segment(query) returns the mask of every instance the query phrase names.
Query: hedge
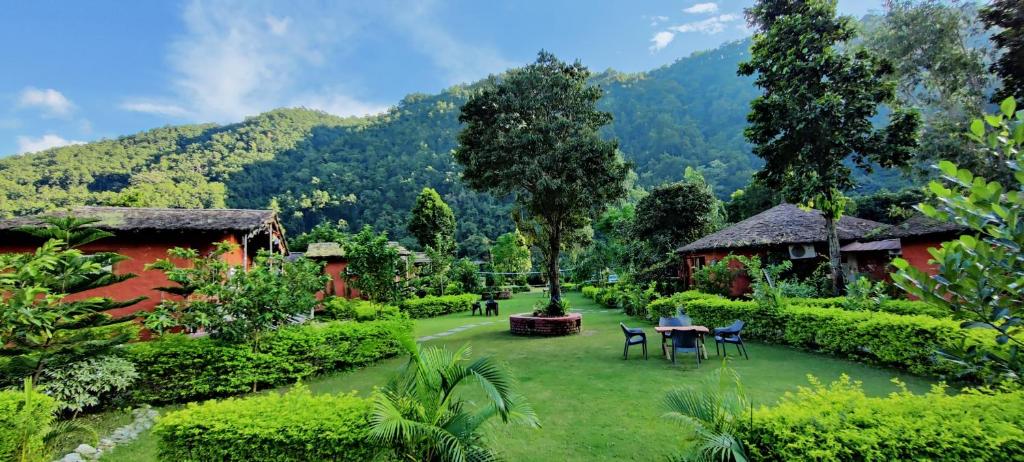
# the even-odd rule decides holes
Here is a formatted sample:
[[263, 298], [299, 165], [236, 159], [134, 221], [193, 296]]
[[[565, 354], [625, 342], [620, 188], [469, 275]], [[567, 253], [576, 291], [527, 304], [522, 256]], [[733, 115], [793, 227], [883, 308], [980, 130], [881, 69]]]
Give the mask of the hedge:
[[741, 432], [753, 460], [774, 461], [880, 461], [917, 460], [961, 462], [965, 461], [1024, 460], [1024, 392], [987, 395], [969, 391], [950, 397], [941, 388], [925, 395], [915, 395], [905, 392], [879, 398], [866, 397], [861, 388], [844, 377], [827, 388], [817, 384], [812, 388], [803, 388], [796, 394], [788, 394], [774, 407], [762, 407], [753, 414], [752, 425]]
[[133, 398], [141, 402], [164, 403], [188, 401], [244, 393], [257, 389], [289, 383], [301, 378], [355, 367], [400, 354], [404, 351], [400, 343], [400, 338], [411, 334], [411, 323], [407, 320], [398, 319], [383, 321], [359, 322], [329, 322], [285, 327], [264, 337], [260, 353], [253, 352], [248, 345], [226, 343], [207, 338], [191, 338], [179, 335], [166, 336], [158, 340], [128, 345], [121, 350], [135, 364], [140, 376], [133, 391]]
[[906, 369], [917, 374], [940, 375], [953, 372], [955, 368], [951, 362], [938, 362], [933, 359], [937, 350], [956, 347], [961, 336], [968, 336], [971, 342], [996, 349], [993, 334], [979, 330], [963, 330], [957, 321], [926, 316], [907, 316], [871, 311], [848, 311], [839, 309], [802, 306], [788, 306], [780, 310], [763, 309], [751, 301], [737, 301], [711, 297], [699, 298], [684, 302], [686, 313], [693, 319], [694, 323], [711, 327], [728, 325], [738, 319], [746, 321], [744, 336], [772, 343], [786, 344], [858, 360]]
[[479, 301], [480, 297], [475, 294], [463, 294], [459, 295], [437, 296], [429, 296], [421, 298], [411, 298], [402, 301], [399, 306], [400, 311], [406, 313], [413, 318], [424, 318], [438, 316], [456, 312], [470, 311], [473, 303]]
[[713, 298], [721, 298], [719, 296], [692, 290], [690, 291], [680, 292], [667, 297], [658, 298], [648, 304], [647, 309], [652, 320], [656, 321], [661, 317], [673, 317], [677, 315], [679, 308], [684, 306], [685, 302], [696, 299]]
[[[924, 315], [939, 318], [948, 318], [952, 316], [952, 313], [942, 307], [929, 304], [921, 301], [901, 300], [886, 300], [880, 305], [874, 306], [869, 310], [904, 315]], [[844, 309], [847, 297], [833, 297], [831, 298], [796, 298], [787, 300], [787, 304]]]
[[362, 321], [367, 321], [385, 319], [391, 319], [399, 315], [399, 311], [398, 307], [391, 305], [380, 304], [365, 300], [355, 299], [348, 299], [341, 297], [332, 297], [327, 299], [323, 303], [323, 309], [322, 316], [328, 319], [344, 319]]
[[55, 418], [55, 413], [57, 405], [54, 399], [35, 391], [30, 392], [31, 398], [29, 403], [25, 402], [26, 390], [11, 389], [0, 391], [0, 461], [10, 461], [19, 460], [23, 450], [27, 449], [26, 453], [31, 455], [28, 460], [44, 460], [44, 436], [48, 433]]
[[282, 395], [274, 393], [241, 399], [212, 400], [201, 404], [190, 403], [186, 409], [169, 413], [161, 418], [154, 428], [154, 433], [159, 439], [159, 452], [162, 460], [187, 461], [247, 461], [252, 460], [281, 462], [302, 461], [359, 461], [374, 460], [378, 451], [368, 438], [372, 402], [349, 394], [313, 396], [305, 387], [299, 386]]

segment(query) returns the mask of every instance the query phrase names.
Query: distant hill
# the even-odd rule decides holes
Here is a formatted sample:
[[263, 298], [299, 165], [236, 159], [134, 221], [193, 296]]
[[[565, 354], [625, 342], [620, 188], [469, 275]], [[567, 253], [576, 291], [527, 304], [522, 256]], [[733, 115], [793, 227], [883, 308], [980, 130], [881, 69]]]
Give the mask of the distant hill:
[[[451, 155], [459, 128], [458, 112], [473, 86], [458, 86], [435, 95], [410, 94], [384, 115], [360, 118], [344, 118], [306, 109], [277, 109], [225, 127], [211, 124], [164, 127], [128, 136], [0, 159], [0, 215], [27, 214], [69, 205], [96, 204], [136, 206], [278, 208], [291, 235], [301, 232], [324, 220], [346, 220], [354, 229], [368, 223], [398, 239], [406, 238], [405, 223], [417, 193], [425, 186], [435, 187], [452, 206], [459, 219], [459, 239], [480, 235], [493, 238], [511, 228], [506, 203], [468, 190], [458, 181], [459, 170]], [[748, 78], [735, 76], [737, 64], [748, 57], [749, 41], [739, 41], [688, 57], [649, 72], [629, 75], [607, 70], [593, 79], [607, 91], [600, 105], [615, 117], [606, 134], [618, 138], [624, 155], [633, 162], [641, 185], [648, 186], [681, 179], [685, 166], [700, 168], [721, 198], [744, 186], [760, 165], [742, 136], [749, 101], [759, 93]], [[874, 177], [866, 189], [874, 189], [878, 180]], [[882, 177], [881, 184], [894, 182]]]

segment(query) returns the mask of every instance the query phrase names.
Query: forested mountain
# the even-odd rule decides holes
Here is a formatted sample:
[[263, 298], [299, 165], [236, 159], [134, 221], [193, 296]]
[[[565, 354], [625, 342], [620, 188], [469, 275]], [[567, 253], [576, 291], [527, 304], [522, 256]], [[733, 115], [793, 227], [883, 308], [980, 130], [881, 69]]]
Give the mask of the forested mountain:
[[[0, 215], [36, 213], [50, 208], [81, 204], [184, 207], [278, 208], [292, 236], [324, 220], [346, 220], [353, 229], [367, 223], [403, 239], [409, 210], [424, 185], [434, 187], [452, 207], [459, 221], [458, 240], [477, 235], [493, 238], [511, 228], [505, 204], [462, 187], [451, 152], [457, 140], [459, 108], [473, 89], [473, 85], [454, 87], [436, 95], [410, 94], [384, 115], [362, 118], [342, 118], [306, 109], [277, 109], [231, 125], [190, 125], [160, 128], [124, 137], [0, 159]], [[749, 40], [698, 53], [647, 73], [627, 75], [608, 70], [593, 79], [607, 91], [600, 105], [615, 117], [606, 135], [617, 137], [625, 157], [633, 162], [641, 185], [650, 186], [680, 179], [686, 166], [699, 168], [721, 198], [746, 185], [751, 174], [759, 168], [759, 160], [752, 156], [742, 134], [749, 102], [757, 93], [749, 78], [736, 77], [737, 64], [748, 57]]]

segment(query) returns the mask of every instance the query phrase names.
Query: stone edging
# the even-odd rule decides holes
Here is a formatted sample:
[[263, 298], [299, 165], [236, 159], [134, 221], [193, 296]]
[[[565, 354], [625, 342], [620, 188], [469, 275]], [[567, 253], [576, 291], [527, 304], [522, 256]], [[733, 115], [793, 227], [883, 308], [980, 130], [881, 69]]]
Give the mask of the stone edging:
[[124, 444], [135, 440], [140, 433], [151, 428], [159, 416], [159, 412], [148, 405], [144, 405], [131, 411], [133, 422], [118, 428], [109, 435], [101, 439], [96, 447], [84, 443], [80, 445], [72, 452], [53, 462], [76, 462], [98, 460], [103, 453], [108, 452], [118, 445]]

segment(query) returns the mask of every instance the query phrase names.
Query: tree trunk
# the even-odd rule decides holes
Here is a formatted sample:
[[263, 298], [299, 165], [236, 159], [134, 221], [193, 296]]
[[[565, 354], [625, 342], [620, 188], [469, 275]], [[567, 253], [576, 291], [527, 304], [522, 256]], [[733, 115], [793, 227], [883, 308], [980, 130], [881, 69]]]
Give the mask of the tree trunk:
[[561, 234], [561, 226], [554, 226], [551, 234], [551, 238], [549, 244], [548, 266], [547, 271], [549, 285], [550, 303], [560, 303], [561, 298], [560, 294], [559, 275], [558, 267], [559, 263]]
[[837, 230], [836, 221], [830, 213], [824, 213], [828, 249], [828, 254], [830, 266], [830, 275], [834, 296], [840, 296], [845, 286], [845, 279], [841, 264], [840, 248]]

